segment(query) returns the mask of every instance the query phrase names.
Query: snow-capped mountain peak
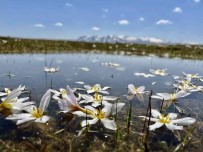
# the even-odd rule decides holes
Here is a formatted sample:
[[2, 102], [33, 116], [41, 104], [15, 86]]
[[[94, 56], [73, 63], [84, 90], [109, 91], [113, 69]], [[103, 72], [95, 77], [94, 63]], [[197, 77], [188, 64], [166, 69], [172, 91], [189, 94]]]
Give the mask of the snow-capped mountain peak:
[[93, 42], [110, 43], [131, 43], [148, 44], [161, 44], [166, 43], [166, 42], [160, 39], [155, 38], [151, 37], [143, 37], [139, 38], [135, 37], [122, 35], [116, 36], [111, 35], [107, 35], [105, 36], [82, 36], [78, 38], [78, 41], [87, 42]]

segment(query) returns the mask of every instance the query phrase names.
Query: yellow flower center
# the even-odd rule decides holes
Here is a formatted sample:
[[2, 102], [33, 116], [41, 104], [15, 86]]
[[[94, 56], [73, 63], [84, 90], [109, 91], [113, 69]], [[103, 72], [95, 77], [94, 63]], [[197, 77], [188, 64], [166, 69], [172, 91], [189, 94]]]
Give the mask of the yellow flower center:
[[62, 96], [62, 98], [65, 98], [67, 94], [67, 91], [65, 89], [61, 89], [60, 92]]
[[5, 92], [8, 96], [11, 92], [8, 88], [5, 88]]
[[10, 104], [6, 102], [2, 102], [0, 105], [0, 110], [7, 109], [12, 109], [12, 108], [11, 104]]
[[192, 78], [196, 78], [196, 74], [188, 74], [188, 77]]
[[180, 88], [181, 90], [185, 90], [185, 86], [183, 85], [181, 85]]
[[155, 74], [159, 74], [160, 75], [164, 74], [164, 71], [160, 69], [157, 69], [155, 72]]
[[91, 110], [89, 110], [82, 108], [80, 108], [78, 109], [84, 113], [89, 114], [87, 115], [91, 115], [95, 118], [100, 119], [105, 118], [105, 112], [103, 112], [103, 111], [99, 109], [98, 111], [97, 109], [97, 113], [95, 113]]
[[138, 92], [138, 87], [134, 87], [134, 91], [136, 95]]
[[102, 119], [105, 118], [105, 112], [104, 112], [101, 110], [97, 110], [98, 112], [96, 115], [96, 116], [98, 119]]
[[98, 85], [94, 85], [92, 88], [92, 89], [94, 92], [98, 92], [100, 88], [99, 87]]
[[170, 94], [172, 102], [173, 101], [175, 101], [176, 100], [175, 95], [176, 94]]
[[12, 106], [10, 104], [6, 103], [5, 104], [4, 102], [0, 104], [0, 113], [5, 116], [8, 116], [12, 114], [11, 110], [12, 108]]
[[189, 83], [187, 80], [183, 80], [183, 84], [186, 85], [190, 84]]
[[97, 102], [101, 102], [103, 98], [101, 94], [100, 96], [98, 93], [95, 93], [94, 97], [94, 101]]
[[193, 84], [193, 88], [196, 89], [199, 87], [195, 85], [194, 86]]
[[42, 117], [43, 114], [41, 110], [35, 107], [33, 107], [33, 109], [32, 116], [36, 118], [38, 118]]
[[169, 124], [170, 123], [170, 119], [168, 115], [165, 117], [162, 113], [161, 118], [159, 118], [159, 122], [163, 123], [164, 124]]

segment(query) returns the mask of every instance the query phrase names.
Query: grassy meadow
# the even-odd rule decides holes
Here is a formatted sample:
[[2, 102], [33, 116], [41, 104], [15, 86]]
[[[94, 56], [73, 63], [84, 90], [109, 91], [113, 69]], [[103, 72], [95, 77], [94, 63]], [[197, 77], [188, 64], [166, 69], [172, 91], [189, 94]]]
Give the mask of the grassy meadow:
[[180, 45], [182, 44], [173, 45], [167, 44], [160, 45], [130, 44], [125, 44], [117, 43], [113, 44], [103, 43], [99, 43], [79, 42], [75, 41], [57, 40], [51, 40], [29, 39], [13, 38], [7, 37], [0, 37], [0, 51], [2, 54], [13, 53], [45, 53], [50, 52], [48, 53], [82, 52], [87, 52], [94, 51], [96, 52], [97, 50], [106, 52], [107, 53], [115, 53], [119, 54], [121, 53], [124, 55], [149, 55], [153, 54], [162, 57], [176, 58], [175, 57], [187, 59], [203, 59], [203, 46], [201, 45]]

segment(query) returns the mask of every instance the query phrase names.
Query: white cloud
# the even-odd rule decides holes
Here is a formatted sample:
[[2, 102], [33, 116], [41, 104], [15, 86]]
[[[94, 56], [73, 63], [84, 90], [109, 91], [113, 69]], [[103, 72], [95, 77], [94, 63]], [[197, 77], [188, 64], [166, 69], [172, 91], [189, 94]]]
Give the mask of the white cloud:
[[182, 13], [182, 9], [179, 7], [175, 7], [173, 10], [173, 12], [178, 13]]
[[173, 24], [173, 22], [169, 20], [162, 19], [158, 21], [155, 23], [158, 25], [160, 25]]
[[63, 25], [63, 24], [64, 23], [59, 22], [55, 23], [55, 26], [60, 27], [64, 26]]
[[108, 13], [110, 11], [106, 8], [102, 9], [103, 12]]
[[202, 0], [193, 0], [194, 2], [198, 3]]
[[141, 18], [140, 16], [139, 21], [145, 21], [145, 20], [142, 16]]
[[96, 31], [100, 31], [100, 28], [95, 26], [91, 28], [93, 29], [91, 30]]
[[120, 20], [117, 22], [121, 25], [128, 25], [129, 23], [129, 21], [124, 19], [125, 20]]
[[73, 4], [69, 3], [65, 3], [66, 6], [69, 7], [73, 7]]
[[33, 26], [40, 28], [44, 28], [46, 27], [42, 24], [36, 24]]

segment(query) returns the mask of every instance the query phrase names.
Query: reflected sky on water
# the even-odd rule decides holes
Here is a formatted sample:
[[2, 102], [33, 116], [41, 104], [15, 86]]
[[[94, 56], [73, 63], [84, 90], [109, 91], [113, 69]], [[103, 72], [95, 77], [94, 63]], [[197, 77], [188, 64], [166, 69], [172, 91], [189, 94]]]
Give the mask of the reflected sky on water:
[[[121, 97], [124, 99], [123, 95], [127, 94], [127, 85], [131, 83], [137, 86], [145, 85], [147, 91], [153, 90], [154, 93], [161, 92], [167, 92], [169, 93], [174, 91], [172, 84], [175, 82], [172, 75], [182, 75], [182, 72], [189, 73], [199, 73], [199, 75], [203, 75], [203, 61], [197, 60], [186, 60], [175, 58], [176, 59], [162, 58], [154, 56], [126, 56], [120, 55], [98, 54], [89, 54], [22, 54], [0, 55], [0, 80], [1, 90], [5, 87], [11, 88], [15, 88], [21, 85], [25, 85], [27, 89], [32, 91], [32, 99], [38, 103], [46, 90], [52, 86], [54, 89], [65, 88], [67, 84], [72, 88], [79, 87], [83, 87], [83, 85], [74, 83], [80, 80], [86, 84], [93, 85], [97, 83], [101, 84], [103, 86], [109, 86], [113, 88], [110, 91], [110, 95]], [[139, 77], [134, 75], [135, 72], [141, 72], [150, 73], [148, 69], [159, 69], [167, 68], [167, 72], [171, 74], [164, 77], [156, 76], [158, 77], [149, 78]], [[202, 94], [198, 93], [195, 93], [183, 99], [186, 100], [196, 100], [197, 103], [201, 103]], [[44, 66], [60, 67], [59, 71], [55, 73], [47, 73], [43, 71]], [[110, 63], [108, 62], [121, 64], [119, 67], [111, 67], [104, 63]], [[86, 67], [90, 69], [89, 71], [84, 71], [79, 68]], [[9, 77], [4, 75], [10, 73], [16, 76]], [[156, 82], [156, 84], [152, 86], [152, 82]], [[202, 107], [196, 111], [198, 112]]]

